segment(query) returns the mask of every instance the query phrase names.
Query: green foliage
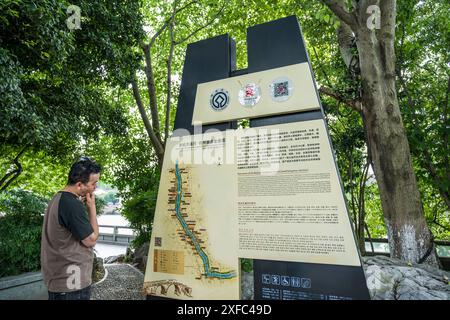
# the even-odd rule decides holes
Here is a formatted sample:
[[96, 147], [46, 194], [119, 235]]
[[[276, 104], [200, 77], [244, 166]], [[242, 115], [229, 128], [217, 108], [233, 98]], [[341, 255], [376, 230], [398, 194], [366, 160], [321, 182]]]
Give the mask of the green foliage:
[[374, 182], [366, 187], [365, 194], [365, 209], [366, 213], [365, 220], [369, 228], [371, 238], [387, 238], [387, 230], [385, 225], [383, 216], [382, 212], [381, 201], [378, 189], [378, 187], [375, 182]]
[[398, 76], [398, 96], [413, 158], [414, 167], [418, 182], [426, 217], [436, 239], [450, 239], [449, 213], [450, 209], [450, 149], [448, 144], [450, 132], [449, 125], [449, 112], [450, 72], [448, 66], [450, 59], [449, 49], [450, 43], [450, 26], [448, 22], [448, 15], [450, 11], [450, 3], [443, 1], [429, 1], [403, 0], [398, 3], [398, 17], [396, 50], [397, 54]]
[[[14, 275], [26, 272], [37, 271], [40, 269], [40, 248], [43, 219], [48, 200], [32, 192], [20, 189], [13, 189], [10, 191], [0, 194], [0, 277]], [[106, 203], [101, 199], [96, 199], [96, 207], [99, 214]]]
[[111, 192], [108, 192], [104, 195], [100, 197], [97, 197], [102, 199], [106, 202], [104, 203], [108, 203], [110, 202], [114, 204], [118, 202], [117, 193], [113, 191], [109, 191]]
[[7, 193], [0, 194], [0, 212], [4, 214], [0, 219], [0, 277], [14, 275], [26, 272], [36, 271], [40, 269], [40, 244], [43, 219], [43, 214], [47, 205], [46, 200], [28, 191], [14, 189]]
[[159, 176], [156, 170], [156, 160], [138, 112], [131, 107], [134, 103], [129, 91], [118, 90], [117, 99], [124, 105], [130, 106], [131, 111], [127, 114], [129, 126], [126, 135], [121, 137], [110, 137], [102, 136], [100, 140], [90, 142], [88, 152], [98, 161], [104, 165], [104, 171], [102, 175], [102, 180], [116, 187], [119, 191], [118, 195], [122, 200], [123, 206], [122, 215], [129, 221], [131, 226], [136, 232], [136, 238], [132, 246], [137, 248], [150, 239], [153, 219], [159, 183]]
[[100, 216], [102, 214], [103, 210], [107, 203], [106, 200], [101, 197], [96, 197], [95, 200], [96, 210], [97, 216]]
[[[148, 108], [149, 103], [141, 42], [148, 41], [170, 16], [172, 1], [131, 1], [85, 0], [69, 1], [81, 8], [81, 30], [69, 31], [65, 23], [68, 1], [48, 0], [3, 0], [0, 4], [0, 166], [0, 173], [6, 173], [11, 168], [11, 161], [24, 145], [30, 146], [21, 159], [24, 171], [12, 186], [24, 188], [48, 198], [64, 185], [68, 168], [72, 160], [82, 154], [91, 155], [105, 167], [101, 180], [117, 187], [124, 204], [123, 213], [137, 231], [136, 248], [150, 239], [159, 181], [154, 153], [128, 85], [130, 77], [136, 71], [144, 105]], [[396, 46], [397, 66], [403, 80], [397, 83], [398, 95], [427, 219], [436, 238], [450, 239], [448, 209], [441, 195], [449, 190], [448, 167], [448, 78], [449, 44], [448, 4], [444, 1], [397, 0], [397, 25]], [[249, 26], [296, 14], [301, 25], [318, 86], [328, 86], [348, 99], [360, 97], [361, 85], [357, 77], [350, 75], [341, 58], [336, 38], [337, 18], [319, 1], [273, 0], [190, 1], [178, 1], [178, 7], [190, 6], [175, 18], [174, 41], [184, 39], [209, 21], [223, 8], [220, 15], [208, 27], [198, 30], [187, 40], [176, 45], [172, 63], [172, 94], [169, 127], [173, 125], [186, 47], [188, 43], [227, 33], [235, 39], [237, 50], [237, 68], [246, 68], [246, 30]], [[367, 155], [362, 120], [358, 114], [332, 99], [321, 95], [351, 215], [354, 220], [359, 200], [360, 183]], [[167, 28], [154, 44], [151, 51], [159, 115], [163, 134], [167, 89], [167, 63], [171, 42], [170, 34]], [[372, 178], [364, 189], [366, 219], [372, 238], [386, 237], [378, 188]], [[435, 174], [430, 174], [429, 163], [434, 166]], [[112, 194], [104, 199], [111, 200]]]
[[81, 10], [81, 30], [75, 31], [75, 55], [71, 56], [68, 62], [68, 67], [76, 73], [78, 69], [83, 71], [82, 78], [96, 79], [98, 84], [105, 82], [126, 87], [130, 82], [130, 77], [138, 67], [140, 58], [140, 43], [144, 36], [141, 11], [142, 4], [140, 0], [130, 0], [125, 2], [118, 0], [98, 0], [94, 1], [80, 0], [69, 1], [73, 5], [78, 5]]
[[156, 202], [156, 197], [157, 193], [153, 190], [149, 191], [143, 191], [130, 198], [124, 203], [124, 207], [122, 213], [125, 218], [130, 222], [130, 225], [137, 233], [132, 245], [134, 248], [138, 248], [146, 242], [150, 241], [152, 227], [153, 221]]
[[248, 259], [242, 258], [244, 259], [240, 259], [241, 267], [241, 269], [245, 272], [252, 272], [253, 270], [253, 261], [252, 259]]
[[74, 1], [82, 10], [82, 30], [70, 31], [65, 23], [67, 18], [66, 10], [68, 2], [60, 0], [46, 0], [37, 2], [29, 0], [7, 1], [1, 4], [0, 25], [0, 69], [2, 76], [0, 87], [0, 140], [3, 145], [8, 145], [19, 149], [26, 145], [35, 151], [41, 151], [49, 155], [63, 159], [71, 158], [81, 139], [96, 138], [100, 132], [107, 135], [124, 133], [126, 126], [122, 106], [107, 99], [109, 91], [107, 85], [124, 85], [129, 81], [131, 72], [137, 67], [136, 53], [133, 48], [137, 46], [143, 35], [140, 14], [140, 0], [124, 2], [118, 1]]
[[[20, 159], [20, 162], [23, 168], [23, 173], [11, 184], [10, 188], [18, 188], [27, 190], [46, 198], [51, 198], [57, 191], [62, 189], [67, 182], [67, 176], [70, 165], [70, 161], [63, 162], [48, 156], [41, 152], [25, 152]], [[0, 157], [0, 173], [5, 173], [10, 169], [11, 165], [7, 157]], [[10, 151], [5, 148], [2, 154], [7, 155]], [[9, 157], [16, 156], [14, 154]]]
[[109, 168], [112, 177], [113, 183], [119, 190], [119, 194], [123, 201], [123, 206], [122, 215], [130, 222], [130, 226], [136, 231], [136, 237], [133, 243], [133, 248], [138, 248], [144, 243], [150, 241], [150, 239], [159, 184], [159, 173], [156, 168], [156, 162], [152, 160], [153, 156], [147, 139], [139, 135], [133, 136], [131, 135], [122, 141], [116, 141], [113, 147], [115, 152], [113, 166]]

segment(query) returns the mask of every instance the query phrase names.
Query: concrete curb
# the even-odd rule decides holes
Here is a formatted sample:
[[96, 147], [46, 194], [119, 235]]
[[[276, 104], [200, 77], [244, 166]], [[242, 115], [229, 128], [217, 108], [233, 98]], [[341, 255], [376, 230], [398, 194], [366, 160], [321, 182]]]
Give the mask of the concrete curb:
[[107, 266], [122, 266], [126, 265], [130, 267], [140, 274], [144, 276], [144, 273], [132, 265], [128, 263], [113, 263], [109, 264], [104, 264], [105, 270]]
[[22, 274], [14, 276], [11, 276], [0, 278], [0, 290], [4, 290], [10, 288], [28, 284], [36, 282], [41, 281], [43, 280], [41, 272], [30, 272], [28, 273]]
[[92, 287], [94, 287], [98, 285], [104, 281], [105, 281], [108, 275], [108, 271], [105, 266], [104, 264], [104, 267], [105, 273], [102, 279], [97, 282], [93, 284], [92, 283]]
[[0, 279], [0, 300], [44, 300], [48, 299], [48, 291], [44, 283], [41, 272], [30, 272], [14, 276], [5, 277]]

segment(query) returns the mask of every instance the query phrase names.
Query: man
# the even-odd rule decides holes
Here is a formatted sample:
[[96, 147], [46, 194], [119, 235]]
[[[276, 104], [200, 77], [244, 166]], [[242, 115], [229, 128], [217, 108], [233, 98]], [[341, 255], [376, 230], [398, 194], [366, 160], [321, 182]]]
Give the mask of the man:
[[49, 300], [90, 300], [90, 287], [92, 280], [93, 250], [99, 235], [99, 230], [97, 221], [94, 192], [100, 177], [101, 166], [87, 157], [83, 157], [73, 164], [70, 170], [66, 187], [55, 195], [50, 202], [45, 213], [42, 235], [41, 248], [41, 267], [43, 278], [49, 292]]

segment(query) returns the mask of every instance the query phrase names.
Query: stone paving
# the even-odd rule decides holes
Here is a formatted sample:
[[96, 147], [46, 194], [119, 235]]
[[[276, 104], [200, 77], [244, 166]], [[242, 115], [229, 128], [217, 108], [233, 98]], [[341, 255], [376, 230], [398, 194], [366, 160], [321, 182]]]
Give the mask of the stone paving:
[[143, 273], [129, 264], [105, 264], [105, 266], [107, 273], [106, 277], [93, 285], [91, 295], [91, 300], [145, 300], [145, 296], [141, 292], [144, 279]]

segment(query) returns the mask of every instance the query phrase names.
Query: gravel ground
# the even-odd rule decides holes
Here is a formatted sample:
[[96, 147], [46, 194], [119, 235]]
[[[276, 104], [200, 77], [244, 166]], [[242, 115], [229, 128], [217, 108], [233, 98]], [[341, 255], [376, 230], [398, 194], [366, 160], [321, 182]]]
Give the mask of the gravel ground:
[[107, 278], [93, 285], [91, 296], [91, 300], [144, 300], [145, 296], [141, 292], [144, 279], [144, 275], [137, 269], [127, 264], [106, 264], [105, 267], [108, 273]]
[[[143, 273], [129, 264], [105, 264], [105, 267], [108, 273], [105, 279], [93, 285], [91, 296], [91, 300], [145, 300], [145, 296], [141, 292], [144, 279]], [[249, 300], [253, 299], [253, 273], [242, 272], [241, 284], [242, 288], [242, 300]]]

